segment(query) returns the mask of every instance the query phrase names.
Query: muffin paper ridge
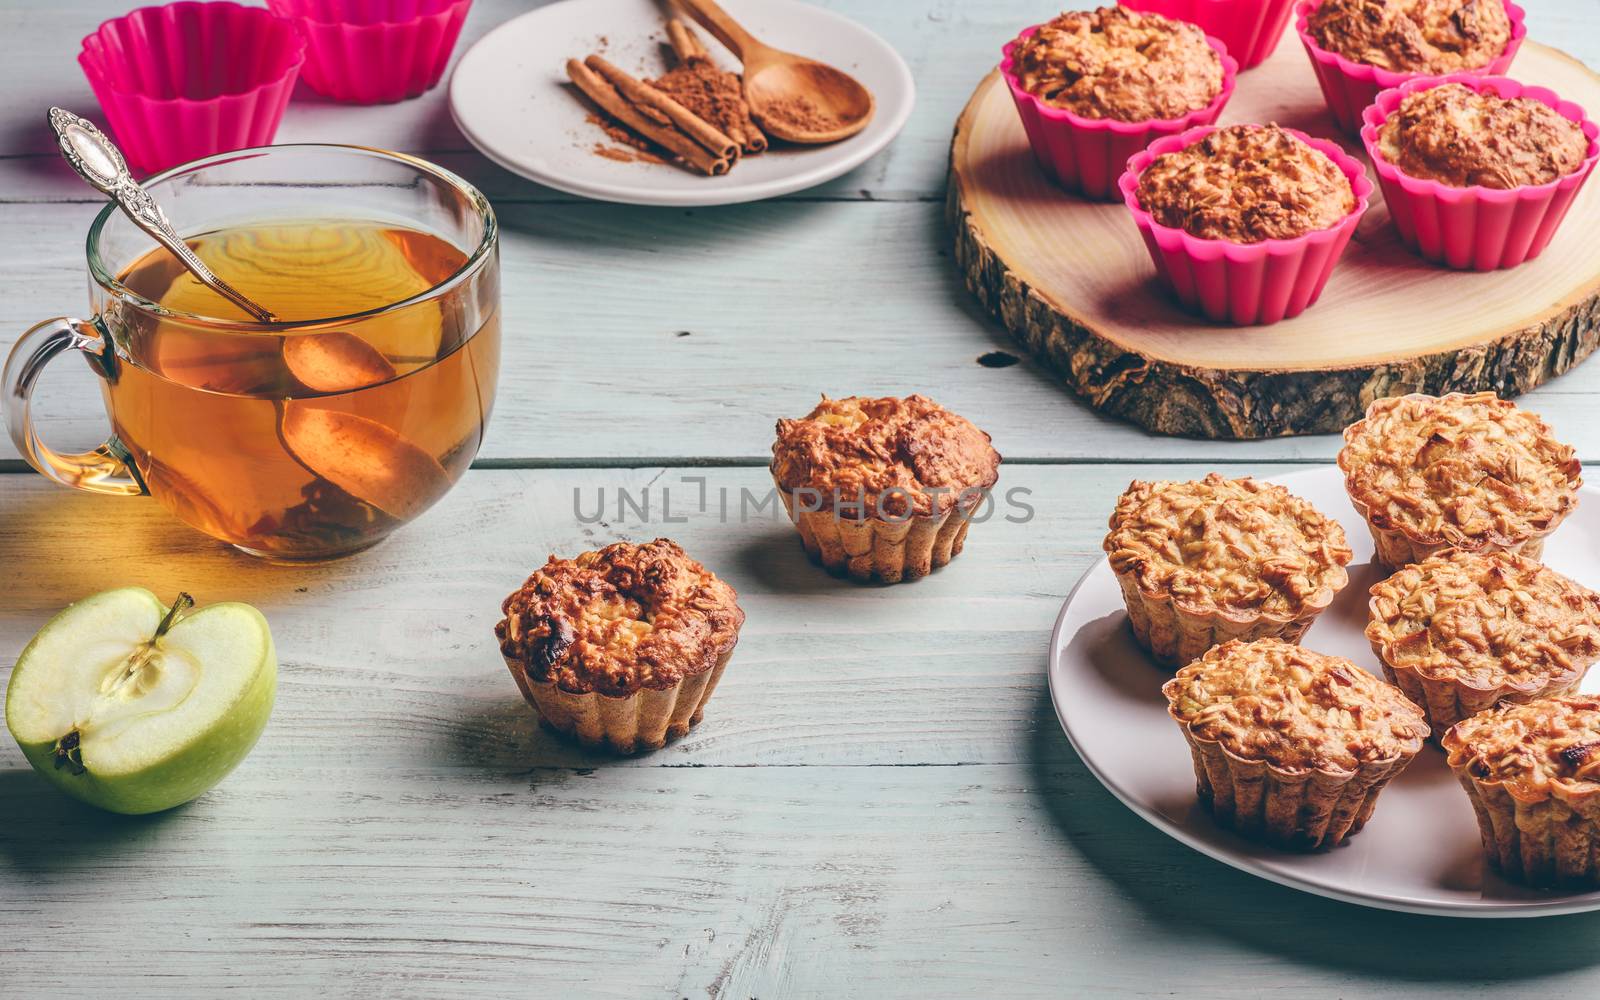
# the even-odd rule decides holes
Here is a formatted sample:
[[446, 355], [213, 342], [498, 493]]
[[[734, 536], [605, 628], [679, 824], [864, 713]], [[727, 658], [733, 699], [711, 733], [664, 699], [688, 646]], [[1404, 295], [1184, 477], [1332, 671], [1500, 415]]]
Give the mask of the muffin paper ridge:
[[642, 688], [620, 698], [593, 691], [578, 693], [562, 690], [555, 682], [531, 680], [522, 661], [504, 656], [506, 664], [523, 695], [549, 729], [574, 738], [587, 748], [604, 744], [622, 755], [660, 748], [670, 741], [683, 736], [702, 719], [705, 705], [714, 692], [737, 645], [737, 633], [708, 668], [680, 678], [676, 683], [661, 689]]
[[[1408, 80], [1429, 74], [1406, 71], [1396, 71], [1357, 62], [1322, 48], [1310, 34], [1308, 23], [1311, 12], [1320, 6], [1321, 0], [1298, 0], [1294, 9], [1294, 27], [1310, 59], [1329, 112], [1341, 129], [1352, 134], [1358, 133], [1362, 123], [1362, 112], [1380, 91], [1399, 86]], [[1502, 0], [1510, 23], [1510, 36], [1503, 51], [1486, 66], [1470, 71], [1463, 71], [1464, 75], [1500, 75], [1507, 70], [1526, 36], [1525, 10], [1510, 0]]]
[[1356, 199], [1355, 208], [1335, 225], [1286, 240], [1266, 240], [1250, 244], [1197, 237], [1183, 230], [1161, 224], [1139, 204], [1137, 189], [1140, 176], [1157, 156], [1187, 147], [1209, 135], [1217, 127], [1206, 125], [1159, 139], [1130, 159], [1118, 182], [1124, 201], [1146, 244], [1160, 276], [1186, 307], [1199, 310], [1210, 319], [1240, 325], [1265, 325], [1296, 316], [1316, 301], [1370, 203], [1373, 187], [1363, 163], [1329, 140], [1317, 139], [1292, 128], [1283, 130], [1328, 156], [1349, 180]]
[[1220, 59], [1224, 74], [1220, 91], [1207, 106], [1177, 118], [1133, 122], [1091, 118], [1045, 103], [1022, 86], [1012, 69], [1016, 47], [1044, 25], [1038, 24], [1026, 28], [1003, 47], [999, 70], [1012, 95], [1034, 156], [1045, 174], [1062, 187], [1096, 200], [1117, 200], [1117, 178], [1127, 160], [1157, 137], [1179, 134], [1194, 127], [1214, 123], [1234, 92], [1239, 66], [1222, 41], [1207, 34], [1206, 39]]
[[[1600, 157], [1600, 126], [1576, 103], [1564, 100], [1548, 88], [1526, 85], [1508, 77], [1470, 73], [1416, 77], [1379, 93], [1363, 111], [1360, 138], [1377, 174], [1391, 218], [1405, 243], [1423, 258], [1457, 268], [1484, 270], [1513, 267], [1537, 256], [1545, 249]], [[1410, 176], [1384, 158], [1378, 148], [1378, 132], [1407, 95], [1455, 82], [1480, 92], [1489, 91], [1504, 99], [1521, 97], [1539, 101], [1580, 126], [1589, 141], [1588, 154], [1579, 169], [1549, 182], [1501, 190], [1481, 186], [1453, 187], [1434, 180]]]
[[831, 510], [806, 510], [794, 493], [777, 483], [778, 492], [801, 537], [806, 554], [829, 570], [864, 581], [876, 578], [887, 584], [918, 579], [946, 565], [962, 550], [973, 510], [955, 504], [941, 513], [914, 516], [898, 521], [876, 518], [853, 519], [841, 517]]
[[1424, 741], [1417, 738], [1414, 748], [1389, 758], [1363, 763], [1352, 771], [1315, 770], [1294, 772], [1263, 761], [1242, 758], [1218, 741], [1196, 736], [1191, 724], [1176, 716], [1169, 702], [1169, 715], [1178, 723], [1191, 750], [1195, 770], [1198, 797], [1220, 826], [1287, 850], [1318, 851], [1335, 847], [1359, 831], [1372, 816], [1379, 793], [1419, 753]]

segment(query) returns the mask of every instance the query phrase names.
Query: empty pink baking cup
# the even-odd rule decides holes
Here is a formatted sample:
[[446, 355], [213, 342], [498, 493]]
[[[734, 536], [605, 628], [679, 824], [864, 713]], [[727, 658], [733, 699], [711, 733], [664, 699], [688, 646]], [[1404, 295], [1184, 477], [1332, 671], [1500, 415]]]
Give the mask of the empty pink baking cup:
[[1120, 0], [1120, 5], [1137, 11], [1153, 13], [1195, 24], [1207, 34], [1221, 40], [1238, 63], [1240, 71], [1255, 67], [1271, 55], [1284, 34], [1295, 0]]
[[1179, 134], [1190, 128], [1215, 122], [1234, 91], [1238, 66], [1221, 41], [1208, 35], [1207, 40], [1216, 51], [1223, 65], [1223, 84], [1217, 96], [1207, 106], [1178, 118], [1135, 122], [1090, 118], [1045, 103], [1024, 88], [1013, 71], [1013, 54], [1019, 45], [1042, 25], [1034, 25], [1021, 32], [1018, 37], [1004, 46], [1000, 71], [1009, 87], [1034, 154], [1043, 172], [1062, 187], [1094, 199], [1116, 200], [1116, 181], [1130, 157], [1159, 137]]
[[1290, 239], [1245, 244], [1219, 239], [1204, 239], [1158, 222], [1139, 203], [1137, 191], [1140, 176], [1157, 156], [1184, 148], [1216, 130], [1207, 125], [1159, 140], [1129, 160], [1118, 186], [1162, 278], [1183, 305], [1215, 321], [1239, 325], [1265, 325], [1296, 316], [1316, 301], [1368, 206], [1373, 187], [1360, 160], [1347, 154], [1336, 142], [1313, 138], [1292, 128], [1284, 130], [1330, 157], [1348, 179], [1356, 198], [1356, 208], [1335, 225]]
[[183, 2], [139, 9], [105, 23], [83, 40], [79, 61], [132, 170], [146, 174], [220, 152], [271, 144], [304, 58], [304, 43], [292, 24], [267, 11], [227, 2]]
[[472, 0], [267, 0], [268, 6], [279, 15], [296, 20], [307, 40], [307, 61], [302, 75], [314, 91], [337, 101], [361, 104], [390, 103], [418, 96], [435, 86], [443, 76]]
[[[1361, 129], [1363, 112], [1381, 90], [1397, 87], [1408, 80], [1429, 75], [1424, 73], [1393, 71], [1353, 61], [1341, 55], [1322, 49], [1311, 36], [1308, 26], [1309, 14], [1320, 5], [1321, 0], [1299, 0], [1295, 7], [1295, 28], [1310, 58], [1329, 111], [1340, 128], [1353, 135]], [[1502, 53], [1487, 66], [1465, 72], [1471, 75], [1500, 75], [1507, 70], [1527, 33], [1524, 10], [1509, 0], [1503, 0], [1511, 26], [1510, 38]]]
[[[1542, 87], [1527, 86], [1507, 78], [1454, 73], [1445, 77], [1419, 78], [1380, 93], [1363, 114], [1362, 141], [1376, 171], [1390, 216], [1403, 241], [1425, 259], [1457, 268], [1483, 271], [1514, 267], [1541, 254], [1600, 158], [1600, 125], [1587, 118], [1583, 108]], [[1589, 140], [1588, 155], [1577, 171], [1547, 183], [1508, 189], [1494, 189], [1481, 186], [1456, 187], [1407, 175], [1384, 158], [1378, 148], [1378, 131], [1407, 95], [1448, 83], [1460, 83], [1481, 92], [1492, 92], [1503, 98], [1522, 97], [1540, 101], [1581, 126]]]

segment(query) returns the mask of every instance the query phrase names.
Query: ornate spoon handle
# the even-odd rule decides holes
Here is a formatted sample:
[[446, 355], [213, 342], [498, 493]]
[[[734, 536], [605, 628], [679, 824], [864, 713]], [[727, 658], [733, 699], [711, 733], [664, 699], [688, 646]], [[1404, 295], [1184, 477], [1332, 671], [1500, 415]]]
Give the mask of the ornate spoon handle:
[[195, 254], [174, 228], [153, 196], [134, 179], [120, 150], [93, 123], [59, 108], [50, 108], [49, 122], [56, 133], [63, 156], [83, 179], [118, 203], [131, 220], [177, 258], [198, 280], [260, 321], [268, 323], [278, 322], [278, 318], [218, 276]]

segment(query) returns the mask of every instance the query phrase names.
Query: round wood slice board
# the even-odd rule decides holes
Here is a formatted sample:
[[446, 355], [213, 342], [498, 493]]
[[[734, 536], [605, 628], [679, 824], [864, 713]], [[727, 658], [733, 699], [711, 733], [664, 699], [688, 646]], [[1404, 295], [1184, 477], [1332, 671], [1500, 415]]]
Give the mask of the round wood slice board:
[[[1007, 88], [997, 69], [982, 81], [960, 118], [953, 139], [947, 208], [957, 259], [969, 288], [1016, 337], [1093, 406], [1160, 433], [1212, 438], [1245, 438], [1338, 431], [1359, 417], [1372, 399], [1411, 392], [1494, 390], [1505, 397], [1527, 391], [1587, 357], [1600, 338], [1600, 255], [1593, 242], [1600, 225], [1600, 179], [1590, 179], [1552, 242], [1539, 258], [1514, 269], [1485, 273], [1453, 271], [1424, 261], [1401, 245], [1379, 191], [1319, 301], [1299, 317], [1261, 328], [1217, 325], [1184, 311], [1158, 282], [1152, 261], [1124, 205], [1086, 201], [1054, 186], [1037, 168]], [[1303, 46], [1291, 31], [1266, 63], [1243, 73], [1220, 123], [1273, 122], [1336, 140], [1360, 156], [1360, 144], [1332, 125]], [[1560, 51], [1529, 42], [1520, 51], [1509, 73], [1600, 113], [1600, 76]]]

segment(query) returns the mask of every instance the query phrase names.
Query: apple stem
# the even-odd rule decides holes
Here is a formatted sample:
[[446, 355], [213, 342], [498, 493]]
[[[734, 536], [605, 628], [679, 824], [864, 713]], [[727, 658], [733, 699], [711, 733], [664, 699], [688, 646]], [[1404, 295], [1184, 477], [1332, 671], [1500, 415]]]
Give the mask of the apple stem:
[[186, 592], [181, 592], [158, 627], [153, 639], [158, 639], [164, 635], [181, 620], [182, 616], [193, 607], [195, 602], [191, 595]]

